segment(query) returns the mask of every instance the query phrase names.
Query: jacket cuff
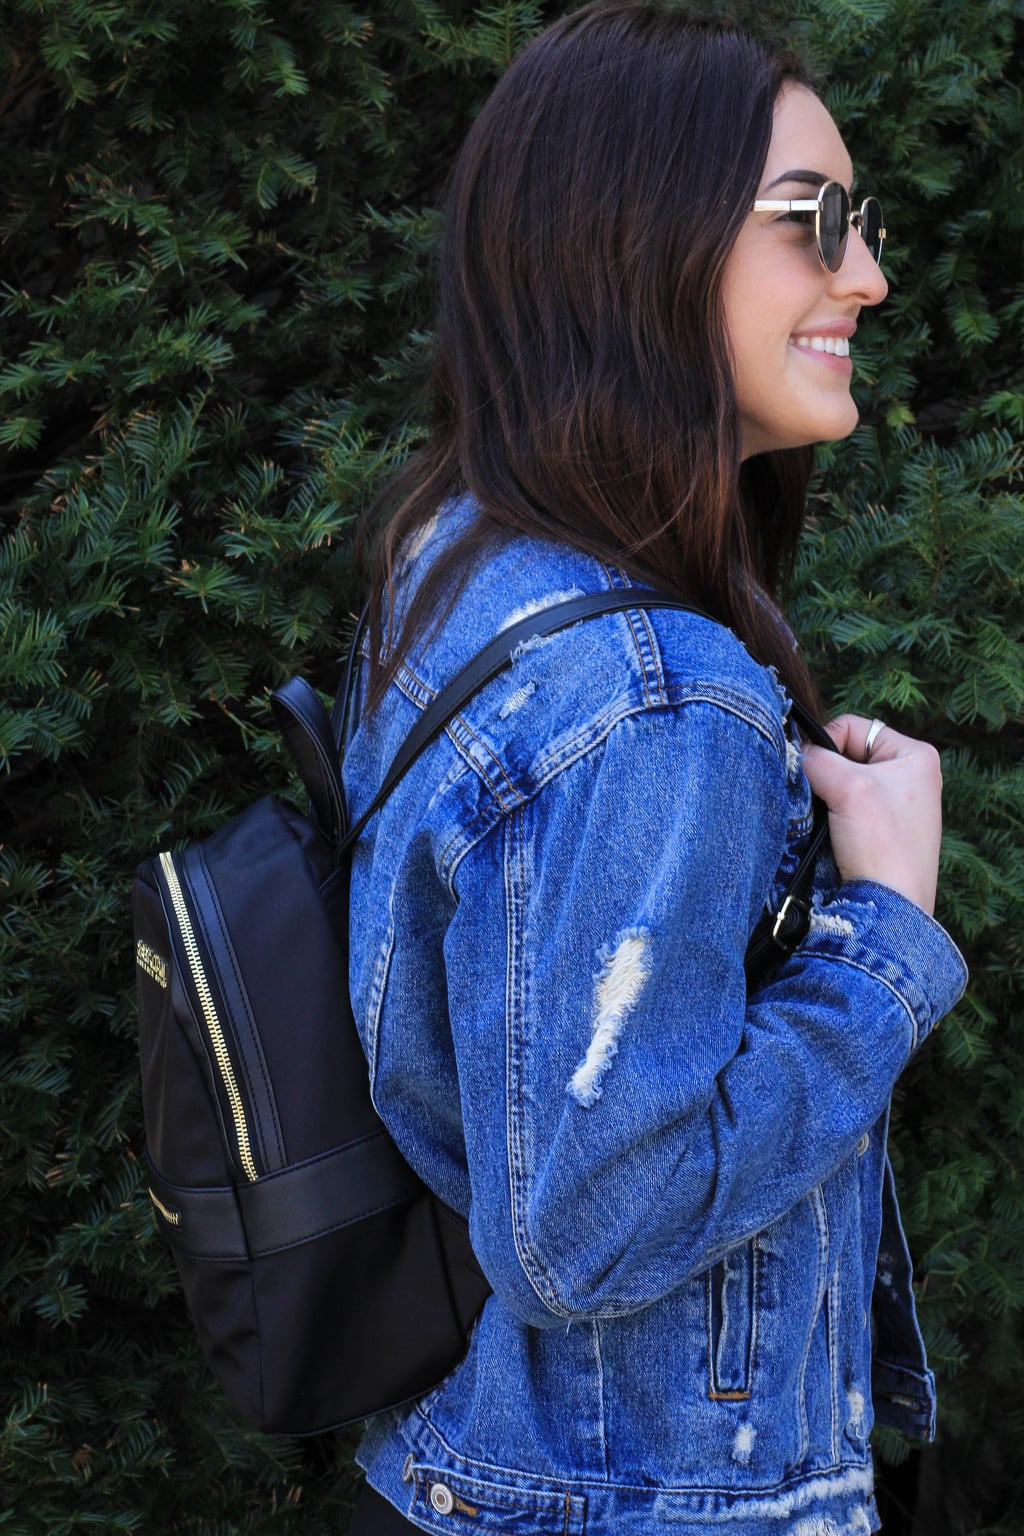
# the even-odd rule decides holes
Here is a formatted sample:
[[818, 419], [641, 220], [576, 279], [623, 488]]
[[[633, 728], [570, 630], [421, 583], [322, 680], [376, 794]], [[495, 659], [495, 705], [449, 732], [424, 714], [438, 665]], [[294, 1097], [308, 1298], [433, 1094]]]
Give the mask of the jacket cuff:
[[887, 886], [860, 878], [841, 885], [832, 898], [812, 909], [810, 930], [797, 953], [843, 961], [875, 976], [897, 993], [914, 1022], [912, 1051], [956, 1004], [965, 989], [969, 974], [961, 952], [940, 924], [913, 901]]

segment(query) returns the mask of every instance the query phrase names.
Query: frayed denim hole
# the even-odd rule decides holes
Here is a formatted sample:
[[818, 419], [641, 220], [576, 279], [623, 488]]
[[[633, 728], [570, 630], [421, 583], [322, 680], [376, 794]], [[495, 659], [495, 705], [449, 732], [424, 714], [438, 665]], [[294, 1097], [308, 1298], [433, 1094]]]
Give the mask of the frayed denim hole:
[[602, 968], [595, 974], [591, 1023], [592, 1037], [585, 1055], [567, 1085], [566, 1093], [584, 1108], [591, 1108], [602, 1095], [602, 1080], [619, 1048], [619, 1041], [626, 1019], [635, 1008], [650, 974], [648, 958], [650, 935], [645, 929], [628, 929], [620, 933], [611, 945], [603, 946], [597, 954]]
[[535, 681], [531, 680], [513, 691], [505, 701], [499, 710], [499, 719], [506, 719], [523, 707], [523, 706], [536, 691], [537, 685]]
[[731, 1455], [733, 1461], [742, 1466], [749, 1466], [754, 1442], [757, 1432], [756, 1428], [747, 1421], [739, 1425], [736, 1431]]
[[866, 1401], [864, 1392], [857, 1385], [852, 1385], [847, 1388], [846, 1394], [849, 1418], [845, 1427], [848, 1435], [857, 1441], [863, 1441], [866, 1437]]
[[851, 938], [855, 936], [855, 928], [853, 923], [849, 918], [841, 916], [834, 912], [814, 908], [810, 915], [810, 932], [815, 933], [827, 934], [836, 937], [846, 937]]
[[556, 638], [555, 634], [536, 634], [519, 643], [511, 652], [511, 660], [513, 664], [517, 663], [524, 655], [536, 651], [549, 644]]
[[438, 514], [436, 513], [419, 527], [413, 530], [399, 550], [396, 565], [396, 574], [400, 576], [405, 574], [433, 536], [438, 524]]
[[517, 608], [503, 621], [498, 632], [501, 633], [515, 624], [545, 611], [550, 608], [583, 595], [582, 590], [576, 586], [567, 590], [553, 592], [528, 601]]

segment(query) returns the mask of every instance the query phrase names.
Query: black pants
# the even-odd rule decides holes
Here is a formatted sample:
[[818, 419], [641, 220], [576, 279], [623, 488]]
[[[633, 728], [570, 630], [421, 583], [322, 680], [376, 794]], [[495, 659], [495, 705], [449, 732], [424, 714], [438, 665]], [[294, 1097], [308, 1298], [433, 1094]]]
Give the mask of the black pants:
[[367, 1484], [357, 1500], [347, 1536], [405, 1536], [419, 1529], [398, 1512], [392, 1504], [386, 1500]]

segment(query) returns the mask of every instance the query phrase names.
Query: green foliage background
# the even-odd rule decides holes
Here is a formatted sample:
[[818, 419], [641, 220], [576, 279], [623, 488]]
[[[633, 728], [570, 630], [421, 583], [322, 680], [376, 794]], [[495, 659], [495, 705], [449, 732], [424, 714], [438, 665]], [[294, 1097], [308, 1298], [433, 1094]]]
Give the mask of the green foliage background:
[[[565, 7], [444, 0], [370, 0], [363, 11], [329, 0], [5, 0], [0, 9], [0, 448], [0, 757], [2, 781], [0, 1096], [0, 1530], [10, 1536], [104, 1532], [338, 1532], [354, 1484], [344, 1435], [302, 1445], [254, 1436], [234, 1424], [196, 1354], [141, 1180], [128, 880], [138, 857], [205, 831], [284, 773], [268, 724], [266, 690], [295, 669], [332, 688], [352, 621], [348, 542], [353, 516], [420, 435], [422, 365], [429, 344], [430, 272], [444, 172], [474, 110], [515, 51]], [[885, 200], [891, 299], [858, 333], [857, 370], [863, 422], [853, 439], [824, 452], [792, 610], [830, 699], [927, 735], [943, 748], [948, 804], [940, 914], [961, 940], [972, 968], [971, 992], [899, 1086], [894, 1139], [928, 1335], [942, 1391], [941, 1446], [900, 1468], [907, 1447], [883, 1438], [893, 1517], [916, 1536], [1020, 1532], [1024, 1513], [1024, 1184], [1024, 952], [1024, 494], [1024, 0], [736, 0], [735, 14], [774, 26], [818, 60], [864, 186]]]

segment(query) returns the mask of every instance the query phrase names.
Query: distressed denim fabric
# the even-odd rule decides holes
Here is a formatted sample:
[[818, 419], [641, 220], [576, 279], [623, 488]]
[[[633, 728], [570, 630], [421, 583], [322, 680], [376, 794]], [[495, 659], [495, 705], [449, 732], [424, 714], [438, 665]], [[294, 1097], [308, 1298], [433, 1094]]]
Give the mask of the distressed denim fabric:
[[[407, 1158], [445, 1201], [469, 1216], [475, 1250], [494, 1288], [461, 1364], [422, 1402], [371, 1421], [359, 1455], [371, 1483], [421, 1528], [435, 1532], [586, 1533], [861, 1536], [878, 1527], [868, 1437], [874, 1415], [926, 1438], [933, 1433], [934, 1391], [914, 1313], [910, 1267], [886, 1153], [887, 1108], [895, 1079], [964, 986], [958, 950], [931, 917], [888, 888], [863, 880], [840, 885], [830, 859], [818, 875], [813, 928], [796, 953], [748, 998], [742, 963], [749, 934], [765, 904], [776, 905], [810, 829], [810, 794], [780, 688], [727, 629], [690, 614], [636, 608], [522, 645], [512, 668], [481, 691], [417, 764], [361, 838], [352, 876], [352, 992], [378, 1109]], [[359, 814], [418, 715], [461, 665], [511, 621], [572, 595], [628, 584], [620, 573], [567, 546], [519, 538], [501, 544], [472, 577], [442, 629], [411, 655], [375, 716], [356, 730], [344, 763], [350, 810]], [[449, 503], [410, 561], [402, 586], [411, 587], [473, 507]]]

